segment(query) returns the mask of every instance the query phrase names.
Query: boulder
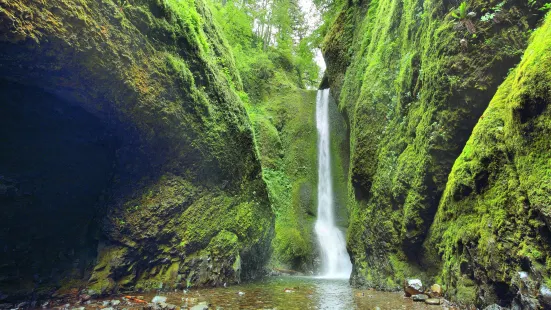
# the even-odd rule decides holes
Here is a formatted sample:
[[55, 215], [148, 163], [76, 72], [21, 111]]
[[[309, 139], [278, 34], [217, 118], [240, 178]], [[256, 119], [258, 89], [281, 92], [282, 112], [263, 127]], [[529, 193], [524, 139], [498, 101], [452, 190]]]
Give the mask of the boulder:
[[83, 294], [79, 296], [79, 300], [82, 302], [85, 302], [91, 299], [91, 296], [88, 294]]
[[538, 299], [539, 299], [540, 302], [545, 309], [550, 308], [551, 310], [551, 289], [544, 284], [540, 286]]
[[421, 280], [417, 279], [406, 279], [404, 283], [404, 291], [407, 297], [423, 293], [423, 286]]
[[438, 297], [442, 296], [442, 289], [440, 285], [438, 284], [433, 284], [430, 289], [430, 293], [431, 297]]

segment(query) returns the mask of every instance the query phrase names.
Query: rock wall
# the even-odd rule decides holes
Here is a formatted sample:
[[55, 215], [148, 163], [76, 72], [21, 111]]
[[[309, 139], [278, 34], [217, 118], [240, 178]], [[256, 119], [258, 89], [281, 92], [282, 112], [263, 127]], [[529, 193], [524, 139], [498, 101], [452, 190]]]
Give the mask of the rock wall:
[[290, 269], [303, 272], [312, 271], [314, 267], [313, 262], [315, 254], [315, 239], [313, 233], [313, 227], [316, 211], [317, 187], [317, 135], [315, 119], [316, 92], [298, 89], [288, 83], [287, 86], [282, 85], [276, 90], [272, 90], [266, 100], [252, 102], [248, 110], [254, 125], [256, 139], [260, 154], [264, 178], [267, 184], [270, 200], [276, 216], [273, 244], [274, 251], [270, 266], [276, 269]]
[[[203, 1], [142, 0], [130, 1], [92, 1], [74, 0], [32, 1], [0, 1], [0, 79], [26, 91], [33, 89], [53, 97], [60, 114], [71, 105], [87, 116], [74, 116], [77, 122], [90, 117], [107, 133], [107, 138], [98, 138], [98, 143], [117, 141], [107, 146], [105, 181], [95, 198], [72, 192], [81, 201], [86, 198], [87, 203], [69, 208], [92, 208], [86, 213], [94, 215], [78, 221], [91, 228], [77, 231], [69, 239], [63, 229], [51, 237], [36, 240], [31, 232], [16, 240], [11, 239], [15, 224], [2, 227], [2, 239], [10, 235], [10, 243], [3, 243], [0, 284], [1, 299], [30, 294], [64, 294], [68, 289], [88, 287], [93, 295], [120, 290], [230, 284], [259, 275], [268, 258], [273, 229], [273, 216], [254, 143], [252, 130], [244, 108], [234, 90], [241, 90], [241, 83], [228, 49]], [[55, 202], [42, 200], [40, 191], [24, 191], [21, 187], [25, 180], [47, 176], [25, 176], [19, 171], [2, 170], [2, 177], [2, 215], [18, 219], [20, 223], [33, 223], [39, 214], [17, 212], [16, 207], [31, 203], [33, 210], [56, 210]], [[49, 217], [41, 230], [74, 225], [69, 217]], [[60, 265], [41, 267], [34, 258], [25, 263], [16, 261], [27, 252]], [[57, 124], [60, 133], [51, 139], [60, 139], [75, 127]], [[16, 98], [30, 108], [45, 102]], [[50, 185], [61, 193], [69, 190], [60, 183]], [[9, 112], [14, 108], [3, 101], [0, 110]], [[85, 156], [86, 150], [75, 150], [71, 157]], [[9, 158], [17, 157], [21, 150], [3, 154]], [[101, 167], [97, 159], [88, 163], [94, 169]], [[33, 122], [33, 118], [22, 117], [21, 122]], [[74, 161], [74, 165], [86, 165], [86, 161]], [[83, 242], [75, 247], [74, 238]], [[82, 250], [89, 254], [74, 253]]]
[[[427, 281], [439, 281], [446, 285], [450, 296], [480, 305], [490, 303], [492, 299], [474, 298], [485, 296], [498, 296], [501, 304], [510, 304], [514, 296], [500, 293], [512, 287], [513, 276], [519, 267], [509, 262], [520, 260], [516, 255], [501, 248], [502, 261], [500, 274], [508, 274], [501, 281], [471, 273], [455, 273], [455, 279], [449, 278], [450, 266], [475, 265], [478, 258], [464, 253], [463, 245], [430, 242], [426, 240], [440, 240], [441, 220], [435, 220], [446, 206], [447, 193], [453, 177], [452, 167], [464, 148], [476, 123], [485, 119], [484, 111], [500, 85], [525, 52], [532, 30], [538, 26], [544, 14], [537, 9], [544, 4], [539, 0], [530, 5], [523, 1], [467, 1], [469, 16], [454, 18], [452, 12], [459, 8], [459, 1], [380, 1], [346, 1], [324, 41], [323, 52], [327, 65], [328, 84], [338, 99], [340, 109], [349, 123], [350, 137], [349, 197], [350, 221], [347, 239], [354, 266], [351, 283], [390, 290], [399, 289], [405, 277], [420, 277]], [[473, 293], [464, 295], [457, 291], [459, 280], [463, 278]], [[529, 248], [547, 253], [543, 237], [533, 242]], [[481, 195], [472, 188], [459, 195], [480, 199]], [[518, 245], [526, 241], [523, 235], [512, 234], [512, 242]], [[538, 193], [547, 193], [545, 185], [531, 183]], [[526, 178], [541, 177], [541, 172], [526, 171]], [[543, 227], [544, 219], [536, 219], [532, 225]], [[489, 182], [486, 176], [480, 175], [480, 183]], [[489, 159], [483, 164], [499, 164]], [[522, 221], [530, 221], [530, 216], [524, 215]], [[542, 279], [548, 277], [548, 271], [542, 273]], [[534, 135], [546, 136], [543, 130]], [[464, 206], [460, 201], [452, 206]], [[486, 233], [493, 230], [480, 228]], [[504, 200], [498, 203], [508, 206]], [[450, 251], [449, 245], [457, 252]]]
[[538, 297], [542, 306], [549, 306], [549, 290], [551, 270], [551, 240], [549, 216], [551, 201], [551, 159], [549, 135], [551, 131], [551, 30], [551, 14], [542, 27], [535, 31], [519, 65], [512, 71], [498, 90], [480, 119], [451, 172], [426, 244], [428, 249], [438, 249], [443, 261], [440, 273], [441, 279], [447, 283], [450, 291], [462, 300], [476, 300], [480, 303], [500, 303], [513, 299], [513, 303], [522, 309], [536, 308]]

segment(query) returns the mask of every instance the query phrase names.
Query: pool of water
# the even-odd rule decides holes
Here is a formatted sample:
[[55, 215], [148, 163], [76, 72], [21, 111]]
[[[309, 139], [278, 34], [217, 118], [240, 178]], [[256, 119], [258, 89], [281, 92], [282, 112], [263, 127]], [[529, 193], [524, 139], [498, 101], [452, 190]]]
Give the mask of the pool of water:
[[[233, 286], [216, 288], [192, 289], [185, 292], [181, 290], [174, 292], [124, 294], [138, 296], [149, 302], [157, 295], [163, 296], [167, 298], [166, 302], [175, 305], [185, 310], [201, 303], [208, 303], [210, 309], [348, 309], [397, 309], [401, 310], [408, 309], [441, 309], [445, 306], [431, 306], [421, 302], [414, 302], [409, 298], [404, 298], [401, 292], [393, 293], [351, 288], [347, 280], [321, 279], [322, 278], [288, 276], [290, 277], [273, 277], [257, 282]], [[122, 296], [108, 298], [108, 300], [118, 299], [122, 302], [114, 309], [142, 309], [136, 304], [127, 304]], [[97, 309], [96, 305], [100, 305], [101, 299], [88, 304], [85, 309]]]

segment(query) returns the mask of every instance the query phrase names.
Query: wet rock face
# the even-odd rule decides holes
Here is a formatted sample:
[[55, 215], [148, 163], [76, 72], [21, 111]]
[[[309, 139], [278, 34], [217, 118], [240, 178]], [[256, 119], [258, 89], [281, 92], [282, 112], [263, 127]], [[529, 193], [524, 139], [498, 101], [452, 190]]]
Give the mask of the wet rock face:
[[[30, 85], [48, 97], [59, 99], [60, 107], [43, 112], [40, 100], [31, 100], [20, 108], [38, 109], [41, 113], [24, 113], [22, 123], [33, 127], [26, 134], [32, 138], [47, 137], [51, 143], [45, 157], [31, 155], [40, 145], [30, 142], [35, 148], [20, 148], [15, 134], [0, 142], [2, 148], [12, 142], [12, 151], [7, 155], [23, 163], [8, 175], [8, 168], [0, 165], [0, 199], [18, 199], [20, 204], [30, 197], [37, 197], [36, 212], [18, 212], [15, 204], [6, 212], [16, 214], [23, 222], [11, 221], [3, 234], [15, 233], [22, 223], [33, 223], [28, 236], [41, 235], [46, 223], [57, 226], [58, 241], [53, 234], [46, 244], [63, 244], [62, 251], [49, 250], [71, 266], [88, 266], [65, 275], [66, 268], [51, 268], [37, 276], [19, 277], [17, 281], [30, 284], [20, 290], [3, 282], [14, 277], [0, 270], [0, 293], [10, 295], [36, 289], [47, 295], [60, 287], [60, 281], [47, 281], [41, 274], [59, 274], [68, 290], [80, 278], [79, 287], [88, 286], [94, 294], [111, 292], [117, 289], [173, 287], [184, 285], [234, 283], [245, 277], [257, 277], [267, 259], [273, 227], [273, 219], [253, 142], [251, 126], [235, 90], [242, 88], [231, 55], [211, 20], [210, 13], [201, 0], [192, 5], [179, 1], [132, 1], [131, 5], [119, 7], [116, 1], [16, 1], [0, 2], [0, 80], [21, 85]], [[47, 176], [46, 180], [28, 175], [23, 162], [28, 156], [45, 168], [32, 171]], [[32, 237], [6, 248], [19, 253], [35, 247], [39, 239]], [[56, 208], [76, 212], [69, 217], [48, 212]], [[77, 254], [82, 247], [96, 259], [93, 263]], [[19, 269], [34, 270], [32, 260], [21, 260]], [[32, 185], [31, 196], [25, 196], [24, 181]], [[3, 102], [0, 111], [16, 111]], [[212, 263], [191, 263], [204, 258]], [[63, 151], [57, 158], [53, 154], [53, 149]], [[8, 261], [17, 260], [9, 251]], [[41, 222], [40, 213], [49, 213]], [[63, 236], [74, 229], [71, 237]], [[43, 130], [32, 125], [43, 124]]]

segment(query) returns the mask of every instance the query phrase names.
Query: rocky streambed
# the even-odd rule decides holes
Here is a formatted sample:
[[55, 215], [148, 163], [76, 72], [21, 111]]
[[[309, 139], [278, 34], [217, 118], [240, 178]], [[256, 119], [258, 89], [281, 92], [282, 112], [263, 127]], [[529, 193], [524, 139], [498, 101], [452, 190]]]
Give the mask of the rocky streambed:
[[80, 310], [101, 309], [107, 310], [124, 309], [190, 309], [194, 310], [215, 309], [378, 309], [409, 309], [413, 310], [432, 309], [459, 309], [442, 299], [437, 297], [438, 305], [431, 305], [424, 300], [420, 301], [412, 297], [405, 297], [404, 292], [382, 292], [373, 290], [352, 288], [346, 280], [319, 279], [314, 277], [282, 276], [268, 278], [262, 281], [226, 287], [148, 292], [133, 292], [101, 298], [92, 298], [91, 296], [74, 292], [60, 299], [29, 302], [18, 305], [4, 305], [5, 308], [36, 309], [76, 309]]

